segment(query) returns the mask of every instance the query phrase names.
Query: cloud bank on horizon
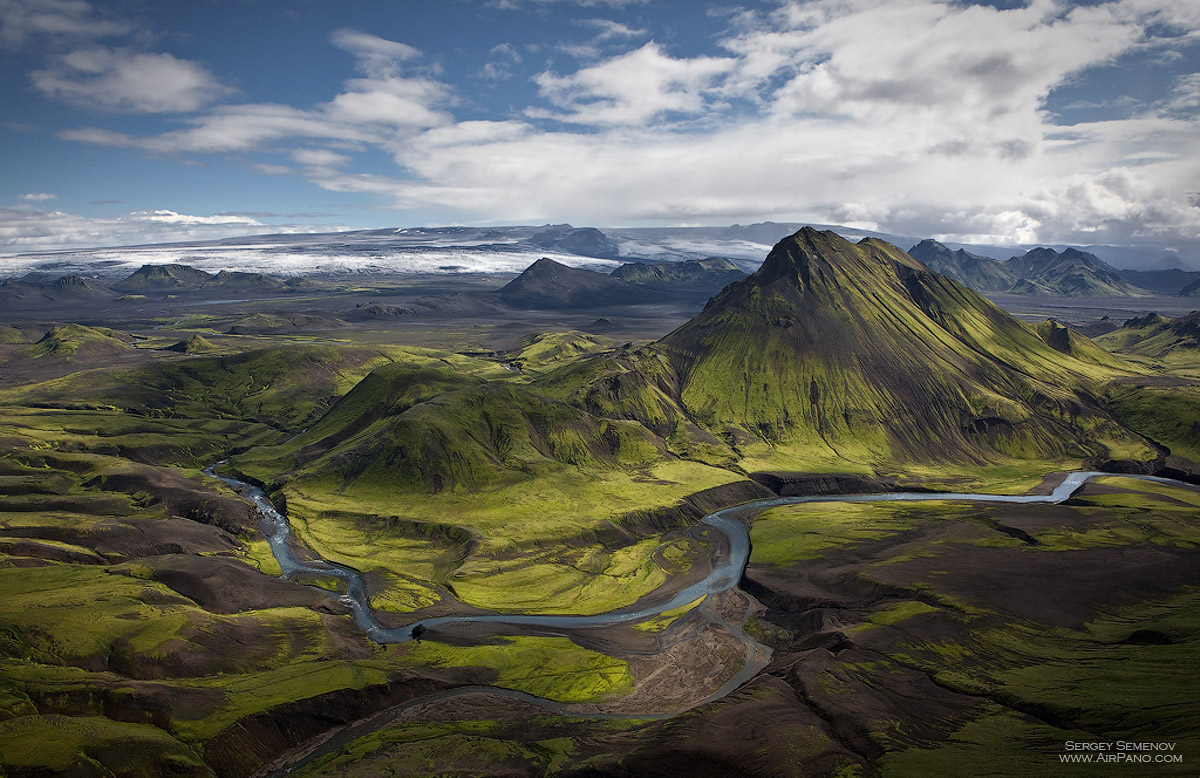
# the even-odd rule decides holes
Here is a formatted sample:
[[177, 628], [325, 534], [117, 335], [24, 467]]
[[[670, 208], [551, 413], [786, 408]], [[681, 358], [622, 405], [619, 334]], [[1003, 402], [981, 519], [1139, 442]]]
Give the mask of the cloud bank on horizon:
[[222, 2], [184, 11], [151, 3], [92, 4], [81, 0], [0, 0], [0, 59], [12, 77], [0, 81], [5, 112], [0, 149], [0, 251], [397, 225], [563, 222], [607, 226], [723, 224], [763, 220], [820, 222], [970, 243], [1149, 244], [1197, 251], [1200, 238], [1200, 4], [1166, 0], [951, 2], [947, 0], [794, 0], [732, 4], [622, 0], [494, 0], [400, 5], [368, 0], [320, 8], [277, 2]]

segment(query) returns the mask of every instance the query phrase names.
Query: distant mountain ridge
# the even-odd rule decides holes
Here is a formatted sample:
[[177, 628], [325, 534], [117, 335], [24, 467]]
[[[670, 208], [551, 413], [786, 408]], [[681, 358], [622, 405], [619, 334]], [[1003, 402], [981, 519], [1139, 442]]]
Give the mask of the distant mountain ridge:
[[648, 300], [646, 291], [617, 278], [597, 272], [567, 266], [548, 258], [541, 258], [531, 265], [518, 276], [495, 293], [496, 297], [513, 308], [578, 308], [629, 303]]
[[[641, 347], [629, 345], [571, 359], [522, 385], [484, 383], [466, 376], [445, 376], [444, 387], [412, 369], [386, 368], [375, 372], [295, 442], [280, 449], [271, 469], [297, 481], [335, 477], [349, 488], [359, 479], [424, 493], [485, 491], [525, 479], [529, 472], [574, 472], [573, 468], [636, 468], [668, 456], [748, 473], [796, 471], [879, 475], [914, 462], [995, 463], [1012, 459], [1081, 460], [1097, 466], [1119, 460], [1149, 468], [1159, 451], [1108, 413], [1098, 400], [1101, 383], [1137, 372], [1076, 334], [1046, 326], [1044, 336], [957, 282], [935, 273], [893, 245], [869, 237], [854, 245], [836, 234], [805, 228], [776, 245], [758, 271], [714, 296], [702, 312], [657, 342]], [[509, 293], [536, 291], [536, 302], [579, 274], [543, 259]], [[368, 398], [410, 397], [402, 406]]]
[[284, 279], [262, 273], [222, 270], [214, 274], [183, 264], [144, 265], [124, 279], [113, 284], [111, 288], [124, 292], [160, 292], [185, 291], [218, 288], [231, 291], [264, 290], [280, 290], [304, 283], [298, 279]]
[[978, 291], [1019, 295], [1040, 295], [1074, 297], [1119, 297], [1148, 295], [1149, 291], [1135, 286], [1122, 277], [1122, 273], [1090, 253], [1071, 248], [1059, 252], [1049, 248], [1035, 248], [1020, 256], [1000, 261], [961, 250], [953, 251], [935, 240], [925, 240], [911, 248], [909, 253], [935, 271], [952, 278]]
[[1200, 271], [1193, 271], [1176, 268], [1144, 271], [1134, 270], [1118, 270], [1119, 275], [1126, 281], [1134, 286], [1160, 294], [1169, 295], [1187, 296], [1190, 289], [1200, 288]]
[[20, 279], [13, 279], [0, 283], [0, 301], [35, 303], [39, 301], [57, 302], [62, 301], [111, 298], [116, 294], [100, 283], [75, 274], [63, 276], [50, 280], [44, 279], [35, 273]]
[[653, 264], [644, 262], [627, 263], [614, 270], [610, 275], [626, 282], [649, 288], [685, 288], [717, 291], [729, 283], [739, 280], [748, 275], [726, 258], [711, 257], [705, 259]]

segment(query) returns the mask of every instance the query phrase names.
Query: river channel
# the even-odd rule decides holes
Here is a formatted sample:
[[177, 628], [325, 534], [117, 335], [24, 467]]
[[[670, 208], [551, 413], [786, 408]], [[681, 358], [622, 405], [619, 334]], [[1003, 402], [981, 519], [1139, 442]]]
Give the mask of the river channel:
[[[215, 465], [204, 472], [223, 481], [256, 505], [261, 517], [260, 525], [285, 578], [299, 572], [336, 577], [345, 583], [345, 594], [334, 595], [350, 609], [357, 623], [370, 639], [379, 643], [404, 643], [412, 640], [426, 629], [461, 623], [499, 623], [548, 629], [584, 629], [610, 626], [644, 620], [734, 587], [739, 582], [750, 555], [749, 518], [771, 507], [809, 503], [959, 501], [1032, 504], [1054, 504], [1068, 499], [1091, 478], [1113, 475], [1191, 488], [1190, 484], [1159, 477], [1083, 471], [1069, 473], [1049, 494], [999, 495], [982, 493], [898, 492], [770, 498], [740, 504], [708, 514], [701, 521], [727, 538], [727, 549], [714, 560], [711, 572], [703, 579], [678, 591], [668, 599], [642, 598], [642, 603], [596, 615], [560, 615], [482, 614], [429, 618], [391, 629], [380, 624], [372, 614], [360, 572], [322, 560], [302, 560], [296, 555], [288, 519], [275, 508], [259, 486], [212, 472]], [[532, 702], [554, 712], [568, 713], [561, 704], [517, 692], [486, 687], [465, 687], [412, 701], [350, 728], [281, 770], [265, 773], [274, 776], [285, 775], [330, 749], [331, 744], [347, 742], [350, 734], [357, 737], [386, 725], [403, 709], [440, 698], [481, 692], [505, 694]], [[739, 625], [721, 623], [748, 646], [745, 666], [704, 702], [717, 700], [735, 690], [768, 663], [769, 651], [743, 634]], [[640, 714], [634, 718], [661, 718], [672, 714], [651, 715]], [[627, 718], [617, 713], [613, 718]]]

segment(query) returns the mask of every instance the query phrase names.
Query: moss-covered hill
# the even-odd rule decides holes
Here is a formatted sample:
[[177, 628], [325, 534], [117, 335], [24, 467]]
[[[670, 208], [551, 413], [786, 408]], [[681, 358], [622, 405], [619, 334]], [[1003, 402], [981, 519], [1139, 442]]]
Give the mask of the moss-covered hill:
[[700, 315], [653, 346], [624, 359], [614, 358], [573, 372], [573, 394], [588, 407], [639, 420], [663, 434], [710, 450], [723, 447], [745, 469], [868, 471], [914, 462], [987, 462], [1006, 458], [1054, 460], [1153, 459], [1155, 451], [1115, 422], [1092, 397], [1098, 384], [1133, 371], [1078, 338], [1072, 355], [1050, 347], [1037, 333], [963, 286], [934, 273], [895, 247], [871, 238], [854, 245], [836, 235], [807, 228], [777, 245], [758, 272], [715, 297]]
[[386, 366], [349, 393], [325, 418], [287, 445], [241, 458], [239, 464], [266, 481], [286, 473], [293, 488], [375, 490], [384, 484], [394, 492], [471, 494], [511, 486], [575, 468], [628, 472], [659, 462], [685, 460], [733, 474], [766, 469], [870, 473], [898, 470], [915, 464], [980, 465], [1014, 460], [1066, 462], [1153, 461], [1160, 453], [1149, 441], [1118, 423], [1095, 398], [1102, 383], [1138, 372], [1075, 334], [1057, 338], [1019, 322], [967, 288], [932, 272], [895, 246], [869, 238], [855, 246], [835, 234], [807, 228], [777, 245], [758, 272], [716, 296], [699, 316], [655, 344], [639, 349], [626, 347], [566, 364], [536, 376], [484, 375], [434, 360]]

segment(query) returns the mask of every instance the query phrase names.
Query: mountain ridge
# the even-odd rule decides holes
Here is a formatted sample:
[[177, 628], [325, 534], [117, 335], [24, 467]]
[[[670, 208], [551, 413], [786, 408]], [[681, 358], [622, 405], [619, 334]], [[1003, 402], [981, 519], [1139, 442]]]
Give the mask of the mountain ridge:
[[1132, 297], [1148, 295], [1149, 291], [1138, 287], [1128, 281], [1123, 273], [1092, 254], [1075, 248], [1067, 248], [1060, 252], [1050, 248], [1034, 248], [1022, 255], [1001, 261], [968, 252], [962, 249], [954, 251], [931, 238], [912, 247], [908, 252], [934, 270], [979, 291], [993, 293], [1079, 297]]

